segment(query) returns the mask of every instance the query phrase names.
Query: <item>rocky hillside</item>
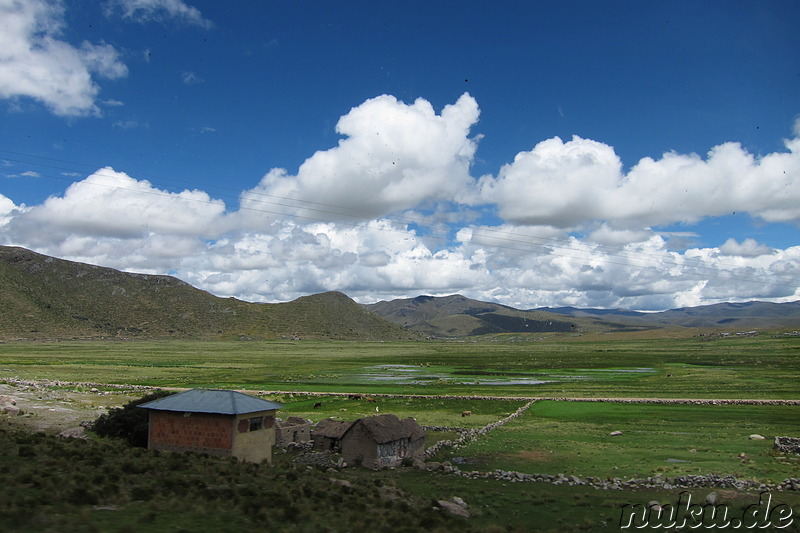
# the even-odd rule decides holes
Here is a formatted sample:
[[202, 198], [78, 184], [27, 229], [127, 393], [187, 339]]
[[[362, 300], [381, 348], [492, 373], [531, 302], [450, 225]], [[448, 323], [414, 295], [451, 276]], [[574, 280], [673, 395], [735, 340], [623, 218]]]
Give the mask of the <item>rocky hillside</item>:
[[258, 304], [213, 296], [173, 277], [127, 273], [107, 268], [52, 258], [21, 248], [0, 246], [0, 339], [129, 338], [280, 338], [285, 337], [378, 340], [414, 338], [414, 334], [369, 312], [341, 293], [325, 293], [279, 304]]

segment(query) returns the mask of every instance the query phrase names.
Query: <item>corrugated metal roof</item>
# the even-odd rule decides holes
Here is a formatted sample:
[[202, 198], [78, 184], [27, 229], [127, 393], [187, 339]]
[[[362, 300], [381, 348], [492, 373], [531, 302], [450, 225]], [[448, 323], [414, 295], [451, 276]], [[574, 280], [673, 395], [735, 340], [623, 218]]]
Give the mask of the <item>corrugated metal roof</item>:
[[278, 409], [283, 408], [281, 404], [276, 403], [235, 391], [227, 390], [201, 389], [193, 389], [139, 405], [141, 408], [158, 410], [186, 412], [227, 414], [231, 415]]

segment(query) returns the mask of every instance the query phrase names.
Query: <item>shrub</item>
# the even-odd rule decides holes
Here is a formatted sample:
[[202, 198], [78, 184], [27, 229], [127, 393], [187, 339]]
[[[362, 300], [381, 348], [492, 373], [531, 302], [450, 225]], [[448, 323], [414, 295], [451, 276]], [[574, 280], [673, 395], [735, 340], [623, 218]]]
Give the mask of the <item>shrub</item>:
[[143, 448], [147, 447], [149, 415], [147, 410], [138, 408], [138, 405], [174, 394], [168, 391], [157, 391], [146, 395], [140, 399], [132, 401], [121, 408], [113, 408], [106, 414], [102, 415], [93, 423], [91, 430], [99, 436], [125, 439], [130, 445]]

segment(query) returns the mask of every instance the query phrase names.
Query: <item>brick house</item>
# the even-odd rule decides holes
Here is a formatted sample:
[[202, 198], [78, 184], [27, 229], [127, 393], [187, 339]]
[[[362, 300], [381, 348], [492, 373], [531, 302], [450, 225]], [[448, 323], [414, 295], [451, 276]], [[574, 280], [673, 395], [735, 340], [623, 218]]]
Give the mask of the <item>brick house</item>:
[[425, 430], [411, 417], [401, 420], [393, 414], [385, 414], [360, 419], [353, 422], [340, 438], [340, 443], [342, 458], [348, 463], [375, 469], [401, 465], [405, 459], [420, 462], [424, 460], [424, 442]]
[[193, 389], [139, 405], [139, 407], [149, 411], [148, 449], [171, 451], [187, 451], [232, 456], [244, 461], [252, 462], [271, 461], [272, 448], [276, 441], [275, 424], [275, 413], [282, 405], [235, 391], [225, 390]]

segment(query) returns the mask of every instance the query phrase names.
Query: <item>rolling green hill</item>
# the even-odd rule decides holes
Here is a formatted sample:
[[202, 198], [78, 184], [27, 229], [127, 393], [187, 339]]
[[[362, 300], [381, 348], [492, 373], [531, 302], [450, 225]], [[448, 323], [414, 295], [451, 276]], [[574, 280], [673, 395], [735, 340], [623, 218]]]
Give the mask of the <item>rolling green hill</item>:
[[131, 338], [254, 338], [265, 339], [286, 337], [367, 340], [414, 339], [414, 334], [367, 311], [343, 294], [334, 292], [300, 298], [292, 302], [276, 304], [260, 304], [213, 296], [173, 277], [120, 272], [113, 269], [57, 259], [21, 248], [0, 246], [0, 339]]

